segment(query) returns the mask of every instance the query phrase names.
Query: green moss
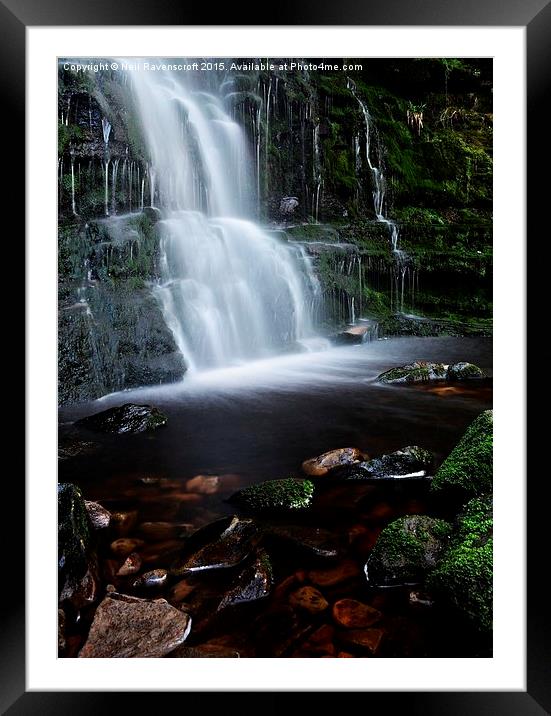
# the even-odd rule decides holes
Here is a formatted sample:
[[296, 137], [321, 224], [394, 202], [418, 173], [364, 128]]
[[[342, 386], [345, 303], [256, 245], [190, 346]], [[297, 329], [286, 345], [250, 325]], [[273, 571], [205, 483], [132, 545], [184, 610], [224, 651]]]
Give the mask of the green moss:
[[493, 568], [492, 507], [491, 496], [485, 496], [470, 501], [458, 518], [458, 529], [454, 535], [451, 547], [427, 579], [427, 586], [436, 596], [456, 609], [480, 631], [489, 631], [492, 627]]
[[393, 522], [383, 529], [371, 554], [366, 567], [369, 581], [375, 584], [403, 583], [420, 581], [425, 573], [432, 568], [447, 546], [452, 527], [448, 522], [426, 516], [415, 515], [401, 518]]
[[431, 486], [431, 490], [440, 490], [448, 488], [460, 489], [468, 494], [475, 495], [485, 494], [492, 491], [493, 469], [493, 412], [489, 410], [480, 414], [469, 427], [459, 442], [437, 471]]
[[426, 382], [430, 380], [446, 379], [446, 367], [440, 363], [432, 363], [421, 361], [417, 361], [411, 364], [394, 368], [383, 373], [378, 377], [378, 381], [384, 383], [407, 383]]
[[252, 485], [234, 494], [229, 500], [254, 511], [282, 511], [306, 509], [311, 505], [315, 487], [311, 481], [291, 478], [272, 480]]

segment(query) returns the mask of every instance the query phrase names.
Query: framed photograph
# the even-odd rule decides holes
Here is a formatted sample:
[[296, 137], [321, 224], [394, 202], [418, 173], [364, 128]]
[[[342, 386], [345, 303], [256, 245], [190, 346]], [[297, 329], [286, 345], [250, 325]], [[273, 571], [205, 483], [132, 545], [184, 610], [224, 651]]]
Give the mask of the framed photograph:
[[[531, 188], [525, 201], [526, 106], [531, 136], [546, 136], [542, 126], [550, 8], [512, 3], [507, 18], [489, 3], [465, 14], [450, 5], [428, 3], [414, 18], [409, 8], [385, 7], [366, 18], [353, 8], [324, 9], [322, 21], [293, 10], [291, 26], [202, 26], [199, 14], [176, 18], [163, 5], [142, 16], [122, 7], [100, 28], [91, 7], [4, 7], [6, 90], [16, 118], [26, 111], [27, 340], [26, 637], [16, 600], [8, 621], [4, 707], [20, 714], [51, 701], [57, 712], [81, 707], [82, 692], [123, 690], [209, 692], [370, 691], [373, 698], [391, 698], [420, 714], [428, 709], [539, 713], [550, 706], [541, 605], [526, 591], [525, 298], [525, 227], [542, 187]], [[530, 541], [535, 554], [542, 522], [530, 516]], [[103, 709], [100, 693], [87, 702]]]

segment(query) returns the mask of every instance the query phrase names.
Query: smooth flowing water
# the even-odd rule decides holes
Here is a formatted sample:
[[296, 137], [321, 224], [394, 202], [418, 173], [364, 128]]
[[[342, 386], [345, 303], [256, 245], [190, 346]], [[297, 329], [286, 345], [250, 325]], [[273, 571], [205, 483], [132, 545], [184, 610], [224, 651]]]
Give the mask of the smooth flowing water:
[[315, 337], [312, 321], [313, 305], [319, 294], [311, 267], [297, 248], [265, 232], [250, 219], [255, 203], [252, 166], [242, 128], [225, 112], [222, 94], [216, 89], [206, 92], [167, 72], [153, 75], [135, 72], [132, 77], [142, 124], [152, 160], [150, 175], [155, 178], [150, 200], [164, 212], [160, 224], [162, 281], [156, 290], [165, 318], [191, 371], [236, 363], [276, 353], [286, 346]]

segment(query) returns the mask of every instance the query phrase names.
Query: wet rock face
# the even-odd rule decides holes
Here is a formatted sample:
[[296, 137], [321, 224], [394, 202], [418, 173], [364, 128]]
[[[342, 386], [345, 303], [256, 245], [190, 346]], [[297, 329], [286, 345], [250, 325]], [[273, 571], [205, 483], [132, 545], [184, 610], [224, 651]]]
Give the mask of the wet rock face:
[[118, 434], [134, 434], [154, 430], [167, 424], [167, 418], [161, 411], [154, 407], [146, 405], [138, 405], [129, 403], [105, 410], [77, 421], [77, 426], [100, 432]]
[[437, 471], [431, 485], [431, 490], [443, 490], [447, 489], [458, 490], [471, 496], [484, 494], [492, 491], [493, 475], [493, 411], [487, 410], [482, 413], [473, 421], [456, 446]]
[[398, 584], [419, 583], [429, 570], [433, 568], [448, 546], [452, 529], [450, 524], [442, 520], [420, 515], [411, 515], [396, 520], [383, 529], [365, 566], [365, 572], [369, 583], [375, 586], [388, 586]]
[[319, 456], [307, 460], [302, 463], [302, 469], [305, 474], [309, 476], [321, 476], [325, 475], [331, 470], [339, 466], [348, 465], [358, 462], [367, 457], [357, 448], [347, 447], [329, 451]]
[[192, 547], [197, 544], [197, 549], [193, 549], [172, 567], [171, 574], [177, 576], [210, 570], [215, 570], [231, 568], [240, 564], [252, 553], [257, 535], [257, 529], [252, 520], [233, 517], [230, 522], [221, 533], [211, 541], [213, 529], [219, 524], [227, 523], [226, 519], [212, 525], [208, 525], [197, 532], [190, 539]]
[[287, 196], [289, 197], [284, 197], [280, 200], [279, 209], [280, 214], [284, 216], [289, 216], [294, 214], [296, 209], [299, 205], [299, 201], [297, 197], [291, 196]]
[[447, 379], [450, 381], [462, 381], [474, 379], [481, 379], [486, 377], [483, 371], [477, 366], [471, 363], [465, 362], [459, 362], [454, 364], [449, 365], [447, 373]]
[[382, 383], [389, 384], [409, 384], [425, 382], [437, 380], [445, 380], [447, 376], [447, 365], [440, 363], [435, 363], [423, 361], [415, 361], [413, 363], [391, 369], [379, 375], [377, 380]]
[[350, 466], [340, 467], [331, 471], [331, 477], [347, 480], [357, 480], [378, 478], [383, 479], [388, 479], [410, 477], [423, 477], [429, 474], [433, 463], [433, 454], [418, 446], [407, 446], [395, 452], [368, 461], [360, 462]]
[[59, 483], [58, 488], [58, 552], [59, 568], [68, 579], [76, 579], [84, 575], [88, 567], [87, 554], [90, 542], [90, 524], [84, 500], [80, 489], [71, 483]]
[[162, 657], [179, 647], [186, 639], [191, 628], [191, 616], [173, 607], [163, 599], [150, 601], [111, 592], [98, 606], [87, 640], [79, 654], [79, 658], [143, 658]]
[[249, 486], [233, 494], [228, 501], [255, 512], [281, 512], [302, 510], [308, 508], [312, 502], [315, 487], [311, 481], [289, 478], [285, 479], [268, 481]]

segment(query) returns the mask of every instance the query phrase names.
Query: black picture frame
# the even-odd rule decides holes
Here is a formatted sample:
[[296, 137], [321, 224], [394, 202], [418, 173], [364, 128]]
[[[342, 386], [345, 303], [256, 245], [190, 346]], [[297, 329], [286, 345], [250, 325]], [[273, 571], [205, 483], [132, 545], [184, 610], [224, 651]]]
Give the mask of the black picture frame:
[[[131, 0], [80, 2], [73, 0], [0, 0], [0, 56], [4, 133], [4, 152], [10, 150], [10, 183], [14, 190], [5, 209], [13, 216], [24, 216], [23, 193], [25, 166], [20, 149], [25, 146], [25, 33], [27, 26], [116, 25], [212, 25], [213, 14], [217, 25], [265, 25], [521, 26], [526, 28], [527, 52], [527, 154], [528, 158], [527, 235], [534, 238], [533, 255], [539, 254], [538, 235], [545, 237], [543, 209], [548, 204], [548, 183], [539, 179], [542, 158], [549, 155], [549, 132], [545, 103], [548, 97], [551, 60], [551, 0], [424, 0], [387, 0], [383, 3], [358, 5], [355, 0], [324, 1], [310, 0], [292, 4], [286, 0], [268, 8], [264, 22], [244, 4], [221, 5], [217, 10], [207, 4], [177, 4], [172, 0]], [[528, 491], [528, 536], [527, 685], [526, 692], [433, 692], [427, 693], [371, 692], [364, 697], [371, 712], [390, 708], [413, 715], [516, 714], [528, 716], [551, 712], [551, 671], [548, 596], [540, 581], [544, 559], [540, 552], [548, 542], [545, 514], [547, 502], [538, 497], [538, 484], [546, 482], [545, 473], [533, 472]], [[2, 616], [2, 638], [0, 652], [0, 707], [3, 713], [18, 716], [22, 714], [109, 713], [127, 708], [129, 694], [27, 692], [25, 686], [25, 627], [22, 591], [24, 555], [24, 478], [6, 475], [4, 505], [10, 504], [10, 512], [18, 511], [15, 534], [11, 529], [9, 547], [3, 549], [8, 605]], [[180, 699], [180, 707], [192, 708], [206, 697], [220, 701], [225, 712], [234, 705], [241, 711], [261, 707], [264, 713], [279, 710], [291, 694], [280, 692], [268, 695], [259, 693], [245, 705], [242, 694], [173, 694]], [[538, 259], [534, 264], [528, 295], [529, 315], [544, 303], [546, 263]], [[545, 421], [532, 422], [528, 446], [544, 445]], [[140, 706], [155, 706], [156, 694], [139, 694]], [[10, 240], [22, 252], [23, 240], [16, 242], [16, 230]], [[324, 704], [329, 698], [342, 698], [342, 694], [323, 694]], [[548, 396], [540, 384], [537, 389], [541, 400]], [[511, 579], [524, 579], [524, 574], [512, 575]]]

